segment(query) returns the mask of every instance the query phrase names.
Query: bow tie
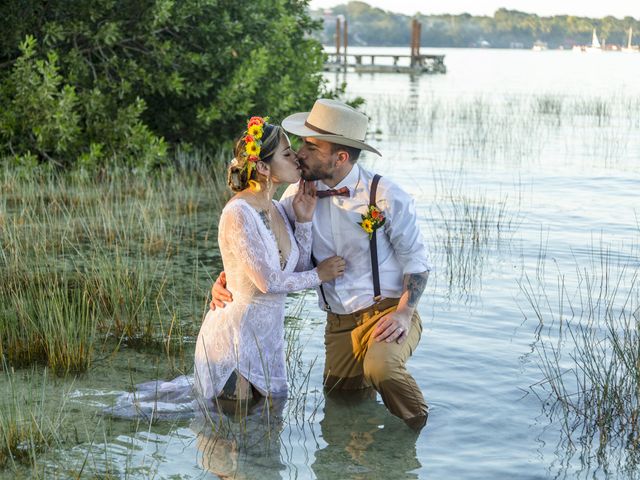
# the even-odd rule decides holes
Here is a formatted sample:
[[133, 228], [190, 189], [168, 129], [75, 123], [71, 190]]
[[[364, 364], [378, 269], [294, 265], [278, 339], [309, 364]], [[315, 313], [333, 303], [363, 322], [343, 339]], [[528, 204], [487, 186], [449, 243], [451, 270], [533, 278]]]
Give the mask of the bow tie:
[[349, 197], [350, 193], [348, 187], [347, 188], [346, 186], [339, 189], [335, 189], [321, 190], [316, 192], [317, 197], [319, 198], [323, 198], [331, 196], [342, 196]]

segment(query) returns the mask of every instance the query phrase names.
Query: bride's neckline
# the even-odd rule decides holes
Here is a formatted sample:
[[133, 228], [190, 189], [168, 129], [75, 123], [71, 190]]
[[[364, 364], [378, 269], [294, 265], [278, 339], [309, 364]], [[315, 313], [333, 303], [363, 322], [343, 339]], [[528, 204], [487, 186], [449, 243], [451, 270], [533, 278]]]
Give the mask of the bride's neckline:
[[229, 202], [229, 204], [235, 201], [240, 201], [247, 205], [260, 219], [263, 226], [270, 234], [274, 242], [280, 261], [281, 270], [285, 270], [289, 263], [293, 249], [293, 244], [292, 233], [288, 224], [288, 219], [283, 214], [281, 210], [278, 206], [278, 202], [274, 199], [271, 200], [271, 204], [276, 210], [283, 221], [286, 232], [289, 239], [290, 248], [287, 256], [285, 259], [280, 248], [275, 234], [264, 217], [267, 213], [267, 209], [263, 209], [259, 210], [244, 198], [240, 197], [236, 197]]

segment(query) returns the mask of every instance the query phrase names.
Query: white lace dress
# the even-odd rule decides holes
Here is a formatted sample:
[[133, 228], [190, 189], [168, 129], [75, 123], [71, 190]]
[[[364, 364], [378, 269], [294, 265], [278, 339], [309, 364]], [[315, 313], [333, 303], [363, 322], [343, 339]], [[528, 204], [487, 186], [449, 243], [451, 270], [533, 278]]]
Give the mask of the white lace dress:
[[287, 228], [291, 245], [290, 253], [282, 268], [275, 237], [259, 213], [244, 200], [236, 199], [228, 203], [222, 211], [219, 226], [218, 240], [227, 280], [227, 287], [233, 296], [233, 301], [224, 308], [208, 312], [198, 335], [195, 353], [195, 377], [194, 384], [196, 391], [208, 400], [219, 395], [232, 372], [236, 370], [262, 393], [277, 396], [286, 394], [287, 389], [284, 347], [284, 319], [286, 294], [319, 285], [320, 281], [316, 269], [305, 271], [295, 271], [309, 264], [311, 252], [311, 223], [296, 223], [294, 232], [283, 208], [278, 202], [274, 202]]

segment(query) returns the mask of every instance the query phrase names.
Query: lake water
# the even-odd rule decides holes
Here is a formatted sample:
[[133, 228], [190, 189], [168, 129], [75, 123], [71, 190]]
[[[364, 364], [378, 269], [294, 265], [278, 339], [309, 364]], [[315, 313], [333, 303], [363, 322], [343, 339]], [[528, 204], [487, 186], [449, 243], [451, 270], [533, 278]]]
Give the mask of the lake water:
[[[347, 94], [365, 98], [365, 109], [379, 129], [378, 139], [384, 158], [369, 158], [368, 165], [399, 182], [415, 196], [424, 232], [432, 246], [436, 270], [420, 308], [426, 326], [421, 345], [409, 362], [432, 407], [429, 426], [417, 441], [416, 456], [421, 466], [404, 474], [421, 478], [530, 478], [632, 476], [626, 468], [598, 465], [590, 455], [573, 455], [557, 425], [558, 419], [547, 415], [533, 385], [543, 379], [539, 366], [540, 339], [534, 334], [539, 323], [525, 292], [527, 283], [544, 292], [543, 313], [547, 322], [559, 316], [558, 278], [565, 280], [570, 297], [584, 290], [580, 270], [596, 275], [598, 258], [607, 257], [622, 290], [629, 289], [632, 304], [626, 306], [627, 317], [640, 303], [634, 276], [639, 271], [640, 197], [640, 109], [640, 55], [608, 53], [597, 55], [558, 51], [537, 52], [512, 50], [427, 50], [422, 53], [444, 53], [448, 74], [413, 78], [397, 74], [346, 74]], [[469, 245], [472, 237], [463, 208], [492, 210], [478, 245]], [[327, 75], [333, 85], [343, 81], [342, 74]], [[553, 329], [542, 329], [552, 341], [556, 338]], [[612, 301], [622, 308], [624, 294]], [[401, 49], [380, 49], [398, 53], [407, 53]]]
[[[546, 397], [540, 352], [543, 345], [566, 345], [554, 322], [567, 315], [560, 305], [572, 302], [575, 319], [584, 305], [586, 278], [602, 282], [603, 274], [619, 292], [606, 297], [627, 317], [640, 303], [640, 293], [634, 276], [640, 270], [640, 54], [475, 50], [423, 49], [423, 53], [444, 53], [448, 74], [416, 77], [399, 74], [325, 74], [329, 86], [347, 81], [346, 98], [364, 97], [364, 110], [373, 118], [371, 141], [384, 153], [381, 159], [367, 154], [361, 163], [396, 181], [415, 197], [421, 227], [436, 267], [419, 307], [424, 326], [422, 341], [408, 364], [431, 407], [428, 425], [416, 439], [374, 399], [347, 406], [324, 399], [321, 388], [324, 316], [315, 305], [315, 293], [306, 294], [299, 321], [291, 321], [288, 335], [297, 355], [292, 355], [293, 399], [285, 407], [284, 420], [271, 431], [271, 439], [242, 447], [242, 441], [210, 444], [189, 421], [163, 422], [133, 429], [130, 422], [119, 422], [100, 443], [76, 447], [66, 454], [69, 462], [89, 461], [99, 472], [102, 461], [117, 476], [133, 478], [206, 478], [440, 479], [636, 478], [630, 456], [621, 448], [611, 448], [599, 456], [587, 439], [567, 436]], [[100, 372], [75, 384], [70, 402], [77, 409], [100, 408], [111, 393], [127, 388], [129, 377], [114, 385], [118, 368], [111, 365], [102, 380]], [[136, 378], [153, 379], [154, 366], [150, 356], [126, 361], [136, 366]], [[568, 349], [559, 362], [566, 371], [575, 367]], [[291, 311], [301, 305], [299, 295], [288, 300]], [[542, 326], [530, 297], [540, 302]], [[406, 53], [407, 49], [376, 49], [380, 52]], [[566, 297], [558, 293], [561, 282], [566, 286]]]

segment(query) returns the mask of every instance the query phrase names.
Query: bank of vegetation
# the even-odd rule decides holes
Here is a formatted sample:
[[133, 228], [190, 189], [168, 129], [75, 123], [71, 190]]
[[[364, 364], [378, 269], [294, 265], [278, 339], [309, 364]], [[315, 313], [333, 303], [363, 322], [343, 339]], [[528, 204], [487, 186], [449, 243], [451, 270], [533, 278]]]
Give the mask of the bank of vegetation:
[[147, 0], [136, 2], [113, 0], [63, 0], [27, 2], [8, 0], [0, 8], [3, 20], [0, 41], [0, 160], [19, 167], [42, 167], [66, 170], [77, 167], [87, 170], [118, 164], [147, 169], [171, 163], [175, 148], [215, 148], [233, 138], [248, 114], [270, 115], [275, 121], [292, 111], [309, 108], [321, 89], [322, 46], [308, 35], [319, 25], [308, 16], [306, 1], [194, 1]]

